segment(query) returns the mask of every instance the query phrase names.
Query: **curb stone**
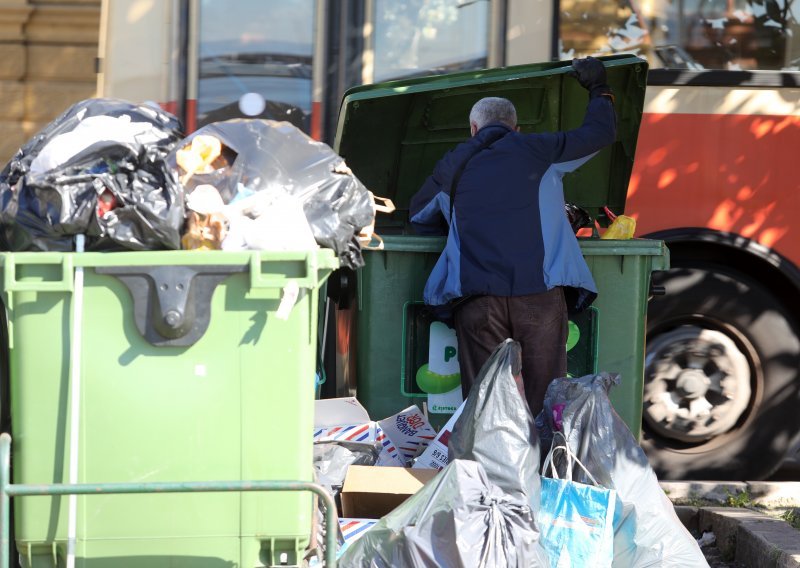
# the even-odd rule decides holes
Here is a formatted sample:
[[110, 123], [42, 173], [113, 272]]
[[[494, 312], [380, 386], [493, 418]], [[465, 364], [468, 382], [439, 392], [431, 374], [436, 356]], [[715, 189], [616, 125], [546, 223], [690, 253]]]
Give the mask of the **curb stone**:
[[724, 505], [741, 500], [741, 505], [762, 507], [773, 512], [782, 509], [800, 508], [800, 482], [705, 482], [699, 481], [677, 482], [663, 481], [660, 485], [674, 505], [684, 525], [700, 534], [711, 529], [716, 537], [716, 546], [725, 559], [735, 559], [736, 565], [748, 568], [800, 568], [800, 532], [782, 520], [749, 508], [713, 507], [714, 503]]
[[661, 481], [660, 485], [671, 501], [681, 503], [691, 502], [698, 499], [715, 503], [726, 503], [729, 497], [746, 492], [749, 500], [754, 504], [766, 507], [800, 507], [800, 482], [721, 482], [699, 481], [679, 482]]
[[783, 521], [746, 509], [719, 507], [700, 508], [676, 505], [675, 510], [681, 520], [689, 530], [695, 529], [699, 532], [712, 531], [716, 537], [716, 545], [725, 558], [734, 559], [737, 565], [747, 568], [800, 568], [800, 533]]

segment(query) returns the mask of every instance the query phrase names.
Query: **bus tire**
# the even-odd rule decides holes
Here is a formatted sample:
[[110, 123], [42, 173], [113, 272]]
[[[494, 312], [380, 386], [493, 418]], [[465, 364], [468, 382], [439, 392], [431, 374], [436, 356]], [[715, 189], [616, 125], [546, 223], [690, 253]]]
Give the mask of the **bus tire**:
[[729, 267], [678, 261], [672, 270], [653, 274], [654, 284], [664, 286], [667, 293], [651, 300], [648, 310], [642, 445], [659, 477], [664, 479], [757, 480], [766, 478], [776, 470], [800, 434], [800, 327], [781, 301], [760, 282]]

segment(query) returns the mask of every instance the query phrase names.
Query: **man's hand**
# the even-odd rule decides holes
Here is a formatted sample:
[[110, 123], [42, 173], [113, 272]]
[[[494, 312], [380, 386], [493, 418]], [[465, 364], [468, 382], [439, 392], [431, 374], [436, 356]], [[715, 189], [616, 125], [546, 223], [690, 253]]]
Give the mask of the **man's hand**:
[[590, 56], [582, 59], [573, 59], [572, 64], [573, 70], [569, 72], [569, 75], [577, 79], [581, 86], [588, 90], [592, 98], [603, 95], [609, 96], [613, 99], [612, 91], [608, 85], [606, 71], [602, 61]]

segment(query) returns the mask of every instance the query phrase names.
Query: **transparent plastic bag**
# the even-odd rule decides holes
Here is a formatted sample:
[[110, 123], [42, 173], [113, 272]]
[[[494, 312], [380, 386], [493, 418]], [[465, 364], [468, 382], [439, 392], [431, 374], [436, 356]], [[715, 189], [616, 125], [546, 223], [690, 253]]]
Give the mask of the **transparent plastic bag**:
[[[290, 123], [256, 119], [236, 119], [206, 125], [185, 139], [169, 158], [170, 165], [183, 181], [185, 192], [190, 193], [199, 185], [208, 184], [216, 187], [226, 204], [234, 204], [259, 192], [290, 195], [300, 201], [306, 218], [318, 245], [335, 250], [343, 266], [355, 268], [363, 265], [358, 233], [373, 222], [375, 211], [368, 191], [344, 164], [344, 160], [325, 144], [312, 139]], [[194, 144], [199, 137], [213, 137], [221, 142], [219, 154], [206, 143]], [[195, 145], [198, 149], [187, 159], [188, 153]]]

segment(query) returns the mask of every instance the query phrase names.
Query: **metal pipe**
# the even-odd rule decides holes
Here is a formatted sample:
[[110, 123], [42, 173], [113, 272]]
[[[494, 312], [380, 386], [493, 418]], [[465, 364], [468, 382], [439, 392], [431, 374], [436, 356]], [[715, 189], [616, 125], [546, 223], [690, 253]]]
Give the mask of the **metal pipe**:
[[8, 490], [10, 486], [10, 450], [11, 438], [6, 432], [0, 435], [0, 567], [5, 568], [10, 568], [10, 494]]
[[508, 11], [507, 0], [490, 0], [489, 29], [487, 63], [489, 68], [503, 67], [506, 63], [506, 53], [507, 31], [508, 22], [507, 17]]
[[[69, 438], [70, 442], [69, 459], [69, 483], [74, 484], [78, 482], [79, 464], [81, 377], [83, 312], [84, 290], [84, 270], [83, 266], [77, 266], [74, 273], [74, 285], [72, 299], [72, 330], [70, 352], [70, 427]], [[68, 511], [68, 521], [67, 568], [75, 568], [75, 550], [77, 527], [77, 496], [73, 494], [69, 496]], [[75, 249], [77, 254], [83, 253], [85, 246], [85, 235], [79, 233], [75, 238]]]
[[328, 43], [327, 27], [328, 23], [327, 10], [327, 0], [316, 0], [315, 5], [313, 50], [312, 67], [312, 97], [311, 120], [311, 137], [317, 140], [323, 140], [325, 134], [324, 129], [325, 122], [324, 111], [324, 97], [326, 85]]
[[220, 481], [196, 482], [162, 482], [140, 483], [68, 484], [35, 485], [29, 484], [10, 484], [10, 455], [11, 437], [5, 432], [0, 437], [0, 519], [2, 523], [2, 547], [0, 561], [0, 568], [10, 568], [9, 506], [11, 497], [62, 495], [94, 495], [160, 493], [194, 493], [239, 491], [243, 492], [262, 491], [311, 491], [323, 501], [326, 509], [325, 566], [335, 568], [336, 564], [337, 530], [336, 507], [332, 497], [319, 485], [313, 482], [293, 481]]

